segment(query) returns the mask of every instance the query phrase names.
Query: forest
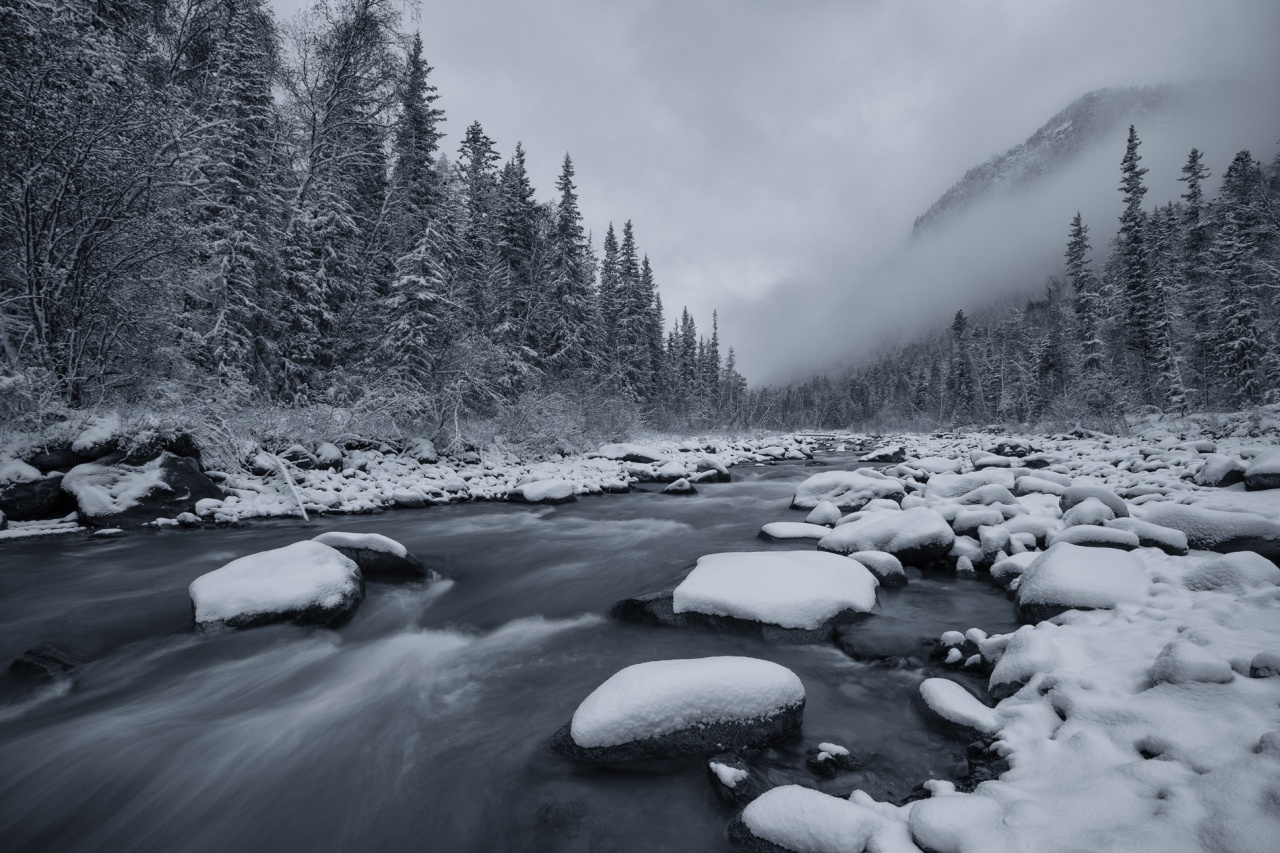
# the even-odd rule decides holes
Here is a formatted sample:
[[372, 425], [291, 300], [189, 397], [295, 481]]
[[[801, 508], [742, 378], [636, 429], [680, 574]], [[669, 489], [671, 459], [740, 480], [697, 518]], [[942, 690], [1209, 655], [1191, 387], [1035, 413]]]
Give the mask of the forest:
[[938, 330], [837, 375], [751, 392], [749, 403], [768, 423], [927, 429], [994, 424], [1069, 425], [1079, 423], [1119, 430], [1124, 415], [1247, 410], [1280, 398], [1280, 157], [1265, 165], [1244, 149], [1233, 157], [1215, 197], [1207, 192], [1210, 175], [1200, 150], [1192, 148], [1178, 178], [1186, 188], [1179, 198], [1148, 209], [1138, 133], [1131, 125], [1121, 164], [1119, 228], [1103, 252], [1094, 253], [1087, 226], [1078, 212], [1070, 221], [1061, 275], [1050, 278], [1039, 295], [1021, 304], [1007, 298], [969, 313], [958, 311], [949, 329]]
[[536, 199], [519, 141], [505, 161], [478, 120], [467, 126], [455, 148], [443, 144], [445, 117], [418, 34], [408, 34], [393, 0], [324, 0], [296, 20], [278, 25], [263, 0], [12, 0], [0, 8], [0, 336], [4, 349], [0, 414], [30, 425], [68, 409], [131, 406], [208, 421], [263, 410], [356, 413], [357, 419], [457, 440], [471, 418], [497, 418], [516, 430], [541, 417], [551, 428], [617, 434], [641, 424], [677, 430], [725, 421], [745, 387], [731, 348], [722, 358], [717, 321], [705, 337], [686, 310], [668, 330], [654, 273], [631, 222], [608, 227], [598, 258], [580, 213], [572, 159], [566, 152], [552, 201]]
[[1094, 247], [1079, 214], [1071, 222], [1062, 273], [1023, 305], [1006, 300], [957, 314], [952, 325], [883, 353], [874, 361], [788, 385], [749, 389], [730, 346], [722, 357], [718, 319], [704, 335], [686, 310], [668, 327], [654, 271], [629, 219], [607, 228], [598, 254], [579, 207], [573, 160], [567, 152], [551, 199], [536, 198], [519, 141], [505, 160], [478, 120], [446, 146], [443, 113], [422, 44], [393, 0], [324, 0], [298, 19], [278, 24], [262, 0], [5, 0], [0, 21], [0, 418], [32, 430], [68, 411], [131, 407], [209, 425], [276, 412], [458, 442], [470, 430], [622, 437], [639, 428], [674, 432], [811, 427], [937, 427], [982, 424], [1109, 423], [1134, 412], [1239, 409], [1274, 400], [1278, 385], [1276, 289], [1280, 289], [1280, 157], [1266, 164], [1241, 150], [1212, 196], [1201, 151], [1190, 151], [1179, 199], [1148, 208], [1137, 133], [1132, 128], [1122, 162], [1119, 230], [1106, 247]]

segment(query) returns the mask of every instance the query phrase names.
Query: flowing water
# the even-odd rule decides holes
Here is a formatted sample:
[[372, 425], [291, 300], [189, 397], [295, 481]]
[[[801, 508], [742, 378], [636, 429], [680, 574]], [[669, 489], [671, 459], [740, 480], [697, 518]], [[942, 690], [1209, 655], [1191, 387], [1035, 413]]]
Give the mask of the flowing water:
[[[559, 507], [477, 504], [298, 522], [260, 522], [242, 529], [140, 531], [120, 539], [67, 538], [0, 545], [0, 660], [10, 660], [38, 642], [55, 642], [87, 660], [71, 681], [25, 692], [11, 683], [0, 685], [0, 843], [5, 851], [589, 851], [728, 850], [724, 827], [733, 813], [712, 795], [704, 760], [696, 757], [627, 767], [583, 768], [549, 754], [545, 744], [589, 692], [622, 667], [646, 660], [723, 655], [762, 656], [798, 673], [808, 694], [803, 732], [756, 759], [773, 783], [799, 781], [837, 793], [858, 788], [894, 800], [927, 778], [948, 778], [965, 745], [930, 732], [910, 709], [910, 698], [926, 670], [858, 664], [830, 645], [772, 645], [733, 633], [620, 624], [604, 615], [614, 601], [677, 581], [702, 553], [813, 547], [813, 542], [765, 543], [755, 538], [763, 522], [803, 518], [786, 508], [795, 483], [820, 469], [789, 463], [734, 469], [735, 483], [703, 485], [694, 497], [645, 492], [590, 498]], [[328, 530], [381, 533], [400, 541], [449, 580], [436, 583], [370, 584], [354, 620], [336, 631], [277, 626], [207, 637], [193, 634], [187, 586], [194, 578], [245, 554], [287, 544]], [[983, 581], [915, 575], [908, 587], [880, 592], [880, 613], [866, 618], [858, 630], [875, 632], [877, 616], [918, 627], [920, 637], [971, 627], [1012, 630], [1012, 607], [999, 590]], [[823, 781], [804, 770], [804, 750], [824, 740], [843, 744], [866, 761], [862, 770]], [[821, 457], [834, 466], [852, 466], [848, 456]]]

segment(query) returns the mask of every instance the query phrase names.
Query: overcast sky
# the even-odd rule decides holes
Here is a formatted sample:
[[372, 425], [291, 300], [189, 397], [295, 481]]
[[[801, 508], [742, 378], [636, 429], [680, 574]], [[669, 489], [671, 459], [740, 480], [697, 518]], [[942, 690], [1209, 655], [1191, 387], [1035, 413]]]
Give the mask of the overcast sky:
[[[1280, 3], [1275, 0], [1035, 0], [864, 0], [424, 0], [404, 25], [420, 31], [447, 118], [445, 148], [453, 154], [467, 124], [478, 118], [505, 158], [521, 140], [540, 199], [549, 199], [563, 153], [573, 155], [584, 214], [598, 246], [608, 223], [633, 219], [639, 245], [650, 257], [670, 322], [686, 304], [708, 332], [712, 308], [720, 308], [722, 340], [736, 347], [742, 370], [753, 383], [777, 381], [846, 361], [909, 332], [908, 315], [928, 323], [1019, 278], [1009, 270], [1044, 261], [1046, 234], [1062, 235], [1076, 206], [1096, 215], [1095, 234], [1109, 230], [1120, 206], [1114, 189], [1124, 140], [1092, 169], [1057, 181], [1053, 196], [994, 213], [987, 227], [971, 226], [962, 255], [939, 248], [927, 262], [903, 255], [912, 220], [970, 167], [1018, 143], [1076, 97], [1099, 87], [1159, 83], [1251, 81], [1225, 112], [1185, 127], [1139, 133], [1168, 176], [1153, 174], [1152, 202], [1170, 197], [1178, 163], [1193, 143], [1205, 149], [1216, 177], [1240, 147], [1270, 161], [1280, 138]], [[274, 0], [278, 18], [290, 18], [307, 0]]]

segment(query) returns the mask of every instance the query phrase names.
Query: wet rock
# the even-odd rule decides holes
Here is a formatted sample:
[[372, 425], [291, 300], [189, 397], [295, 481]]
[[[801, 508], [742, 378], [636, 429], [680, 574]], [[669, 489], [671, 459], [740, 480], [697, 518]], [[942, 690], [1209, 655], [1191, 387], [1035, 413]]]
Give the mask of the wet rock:
[[864, 622], [855, 622], [835, 628], [835, 642], [838, 648], [854, 660], [884, 666], [921, 666], [930, 659], [935, 645], [929, 638], [920, 636], [919, 632], [909, 624], [885, 616], [875, 616]]
[[1249, 668], [1249, 678], [1268, 678], [1280, 676], [1280, 651], [1274, 650], [1268, 650], [1259, 653], [1251, 660]]
[[58, 471], [63, 473], [83, 461], [73, 450], [70, 441], [48, 444], [32, 451], [24, 457], [24, 461], [36, 468], [42, 473], [47, 473]]
[[669, 484], [662, 490], [664, 494], [681, 495], [693, 495], [697, 494], [696, 488], [690, 483], [688, 479], [682, 478], [674, 481]]
[[364, 577], [379, 579], [420, 579], [432, 577], [432, 572], [400, 543], [381, 534], [364, 534], [333, 531], [314, 537], [313, 541], [329, 546], [356, 563]]
[[824, 742], [810, 748], [806, 752], [806, 767], [815, 775], [825, 778], [832, 778], [842, 772], [847, 772], [855, 770], [862, 766], [862, 762], [850, 753], [848, 749], [838, 744]]
[[62, 491], [64, 474], [52, 473], [31, 481], [10, 483], [0, 488], [0, 511], [13, 521], [23, 521], [56, 518], [75, 510], [74, 500]]
[[714, 794], [719, 801], [729, 806], [741, 808], [764, 792], [764, 783], [754, 775], [751, 768], [741, 756], [733, 752], [721, 752], [711, 757], [708, 762], [708, 779]]
[[68, 650], [56, 645], [44, 643], [28, 649], [10, 663], [9, 670], [11, 675], [21, 681], [33, 682], [57, 680], [68, 676], [72, 671], [84, 662]]
[[[141, 466], [166, 454], [189, 458], [195, 461], [197, 469], [202, 469], [201, 453], [193, 436], [187, 433], [168, 434], [154, 433], [147, 433], [135, 438], [131, 446], [123, 450], [123, 455], [119, 461], [127, 465]], [[87, 461], [101, 460], [102, 453], [92, 456], [86, 454], [81, 457]]]

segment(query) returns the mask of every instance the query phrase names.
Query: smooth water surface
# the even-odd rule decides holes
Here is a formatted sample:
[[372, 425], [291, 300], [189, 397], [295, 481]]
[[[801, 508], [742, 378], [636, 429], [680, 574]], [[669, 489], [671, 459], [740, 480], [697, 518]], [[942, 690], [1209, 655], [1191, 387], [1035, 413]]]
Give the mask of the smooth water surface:
[[[768, 658], [796, 671], [809, 694], [803, 732], [755, 761], [775, 783], [798, 781], [836, 793], [861, 788], [878, 797], [896, 799], [927, 778], [947, 778], [964, 745], [929, 731], [909, 708], [915, 686], [931, 671], [863, 665], [830, 646], [768, 644], [732, 633], [619, 624], [604, 615], [613, 602], [678, 580], [700, 555], [720, 551], [813, 547], [812, 541], [777, 545], [755, 538], [763, 522], [803, 518], [787, 506], [795, 483], [822, 468], [790, 463], [734, 469], [735, 483], [701, 485], [699, 496], [677, 497], [649, 491], [584, 499], [559, 507], [475, 504], [298, 522], [260, 522], [241, 529], [140, 531], [114, 541], [73, 537], [0, 545], [0, 662], [39, 642], [55, 642], [88, 660], [71, 682], [26, 693], [7, 683], [0, 699], [0, 836], [6, 851], [472, 851], [594, 851], [729, 850], [723, 828], [733, 813], [714, 799], [701, 757], [609, 769], [577, 766], [549, 754], [545, 744], [588, 693], [621, 667], [648, 660], [730, 654]], [[433, 584], [373, 584], [353, 621], [336, 631], [277, 626], [207, 637], [193, 634], [187, 586], [195, 577], [246, 554], [287, 544], [329, 530], [382, 533], [400, 541], [449, 580]], [[918, 625], [920, 637], [977, 626], [992, 632], [1013, 629], [1012, 607], [999, 590], [981, 580], [927, 576], [879, 595], [885, 623]], [[804, 751], [822, 741], [842, 743], [867, 762], [861, 771], [822, 781], [804, 769]], [[855, 467], [849, 456], [819, 457], [834, 466]], [[875, 630], [874, 614], [858, 630]]]

